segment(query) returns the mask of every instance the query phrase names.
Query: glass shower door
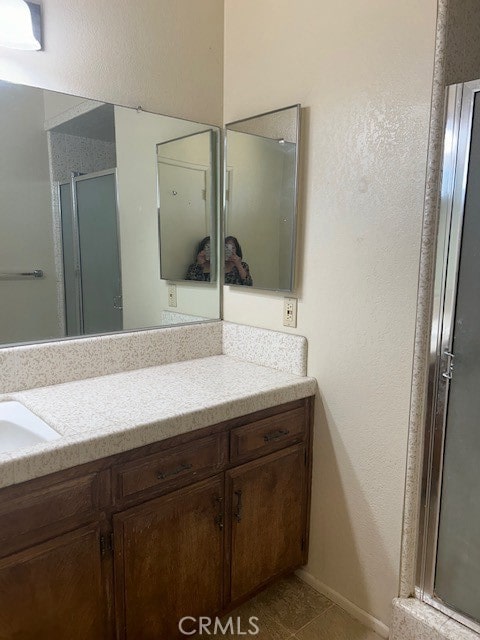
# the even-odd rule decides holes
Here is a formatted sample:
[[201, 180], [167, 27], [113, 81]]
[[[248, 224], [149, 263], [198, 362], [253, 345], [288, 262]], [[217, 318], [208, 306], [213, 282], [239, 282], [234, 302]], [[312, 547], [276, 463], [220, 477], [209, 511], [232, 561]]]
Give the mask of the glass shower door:
[[123, 326], [121, 274], [117, 212], [116, 170], [109, 170], [91, 174], [73, 176], [71, 182], [59, 184], [63, 258], [64, 307], [65, 313], [66, 335], [71, 336], [120, 331]]
[[453, 325], [452, 348], [450, 380], [446, 419], [443, 472], [437, 552], [437, 563], [434, 592], [444, 602], [480, 622], [480, 96], [475, 94], [469, 163], [457, 284], [457, 294]]
[[424, 507], [422, 519], [423, 534], [420, 540], [418, 583], [422, 599], [475, 630], [480, 632], [480, 81], [450, 87], [448, 97], [448, 113], [445, 140], [440, 223], [437, 256], [431, 350], [423, 493]]
[[113, 170], [94, 174], [89, 174], [74, 178], [81, 277], [81, 302], [83, 325], [83, 333], [90, 334], [119, 331], [123, 329], [121, 283], [117, 216], [116, 174]]

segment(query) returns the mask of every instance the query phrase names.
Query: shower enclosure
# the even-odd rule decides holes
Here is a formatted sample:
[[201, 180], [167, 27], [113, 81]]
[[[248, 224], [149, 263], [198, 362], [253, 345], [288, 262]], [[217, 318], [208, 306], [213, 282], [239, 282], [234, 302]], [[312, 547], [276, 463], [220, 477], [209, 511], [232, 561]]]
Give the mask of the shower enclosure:
[[114, 169], [82, 175], [72, 175], [70, 182], [59, 183], [59, 196], [61, 215], [61, 226], [66, 336], [71, 336], [119, 331], [123, 329], [122, 314], [122, 298], [117, 206], [116, 172]]
[[431, 340], [424, 463], [423, 467], [422, 510], [417, 571], [418, 597], [476, 631], [480, 631], [480, 81], [449, 87], [444, 148], [444, 155]]

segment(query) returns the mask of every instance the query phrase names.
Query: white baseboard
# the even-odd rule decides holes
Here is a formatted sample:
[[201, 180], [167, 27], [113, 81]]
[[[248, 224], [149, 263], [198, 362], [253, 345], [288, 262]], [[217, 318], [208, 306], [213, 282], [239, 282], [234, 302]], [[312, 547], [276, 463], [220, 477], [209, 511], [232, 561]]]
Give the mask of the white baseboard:
[[381, 638], [389, 639], [389, 629], [385, 624], [350, 601], [343, 596], [322, 583], [304, 569], [301, 569], [295, 572], [302, 580], [314, 589], [324, 595], [341, 608], [368, 628], [373, 629]]

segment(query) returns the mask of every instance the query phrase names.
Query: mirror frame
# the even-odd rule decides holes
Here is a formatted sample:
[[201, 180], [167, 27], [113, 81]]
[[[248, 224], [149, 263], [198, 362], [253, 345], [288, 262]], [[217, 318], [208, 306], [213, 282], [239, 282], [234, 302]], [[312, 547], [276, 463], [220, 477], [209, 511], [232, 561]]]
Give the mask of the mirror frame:
[[[226, 232], [227, 204], [226, 194], [227, 180], [227, 169], [228, 149], [227, 134], [230, 127], [262, 117], [279, 113], [292, 109], [296, 109], [296, 117], [295, 121], [296, 131], [296, 147], [294, 169], [294, 193], [293, 216], [293, 225], [291, 243], [290, 279], [289, 288], [275, 288], [259, 287], [254, 284], [250, 287], [242, 287], [239, 285], [222, 285], [232, 287], [236, 290], [249, 291], [268, 291], [280, 293], [291, 293], [295, 291], [297, 285], [296, 280], [297, 247], [298, 225], [298, 208], [299, 180], [300, 155], [301, 135], [301, 120], [302, 108], [300, 103], [295, 104], [261, 113], [233, 121], [225, 124], [223, 130], [224, 139], [223, 150], [223, 203], [221, 220], [222, 224], [221, 232], [223, 237]], [[224, 248], [222, 243], [221, 249], [222, 279], [224, 283]], [[223, 295], [222, 297], [222, 317], [223, 315]]]

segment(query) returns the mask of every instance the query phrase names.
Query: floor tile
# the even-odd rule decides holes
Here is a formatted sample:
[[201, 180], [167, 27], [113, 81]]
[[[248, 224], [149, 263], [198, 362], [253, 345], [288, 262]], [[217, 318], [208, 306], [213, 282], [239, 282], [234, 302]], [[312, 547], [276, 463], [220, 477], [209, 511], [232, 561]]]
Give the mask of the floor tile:
[[258, 612], [269, 615], [292, 633], [300, 629], [320, 614], [332, 606], [331, 601], [317, 592], [297, 577], [293, 575], [278, 581], [254, 598]]
[[298, 631], [294, 637], [298, 640], [380, 640], [380, 636], [368, 629], [341, 609], [335, 605]]
[[[229, 628], [225, 626], [230, 618], [232, 620], [233, 628], [233, 633], [228, 632], [224, 634], [219, 630], [219, 634], [208, 636], [211, 639], [236, 640], [244, 634], [238, 632], [247, 632], [246, 638], [252, 637], [261, 640], [285, 640], [291, 637], [291, 632], [286, 629], [275, 619], [263, 610], [255, 600], [251, 600], [222, 618], [221, 622], [225, 630]], [[259, 632], [255, 635], [255, 628], [251, 625], [250, 620], [251, 617], [256, 618], [252, 621], [258, 626]], [[252, 635], [248, 635], [250, 630]]]

